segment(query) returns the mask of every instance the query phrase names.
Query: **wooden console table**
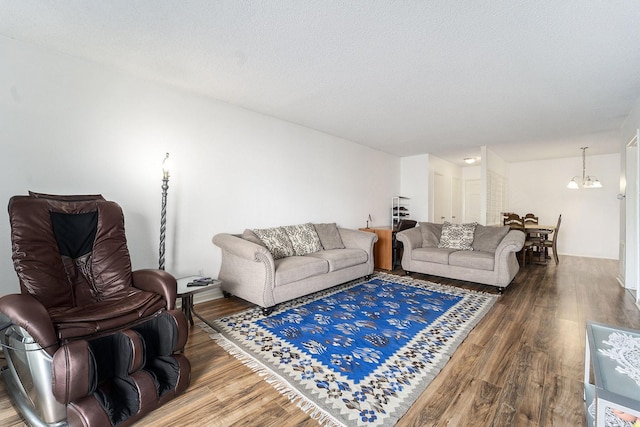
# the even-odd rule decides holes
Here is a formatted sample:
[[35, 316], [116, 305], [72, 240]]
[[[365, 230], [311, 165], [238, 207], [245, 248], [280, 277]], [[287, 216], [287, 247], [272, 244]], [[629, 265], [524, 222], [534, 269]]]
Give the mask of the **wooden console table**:
[[374, 262], [375, 268], [386, 270], [393, 270], [393, 234], [395, 233], [391, 226], [374, 226], [369, 228], [360, 228], [359, 230], [377, 234], [378, 240], [374, 245]]

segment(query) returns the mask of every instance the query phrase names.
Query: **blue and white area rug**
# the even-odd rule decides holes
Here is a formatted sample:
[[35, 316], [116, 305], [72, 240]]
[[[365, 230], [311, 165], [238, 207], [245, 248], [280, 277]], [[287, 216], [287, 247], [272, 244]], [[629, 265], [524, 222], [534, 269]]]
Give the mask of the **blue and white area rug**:
[[399, 420], [447, 362], [457, 347], [497, 300], [496, 296], [399, 276], [378, 273], [370, 280], [353, 282], [280, 305], [276, 311], [265, 317], [258, 307], [210, 322], [220, 332], [211, 335], [222, 347], [260, 374], [279, 391], [287, 396], [323, 426], [392, 426]]

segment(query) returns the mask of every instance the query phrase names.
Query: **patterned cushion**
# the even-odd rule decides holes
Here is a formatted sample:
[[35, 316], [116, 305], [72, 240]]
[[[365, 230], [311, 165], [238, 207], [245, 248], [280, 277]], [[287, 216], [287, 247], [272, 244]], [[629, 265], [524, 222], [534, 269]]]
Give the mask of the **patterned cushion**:
[[438, 246], [438, 248], [445, 248], [461, 250], [467, 250], [472, 251], [473, 249], [472, 245], [474, 238], [475, 229], [477, 225], [476, 222], [465, 224], [453, 224], [445, 221], [442, 228], [442, 232]]
[[336, 223], [323, 223], [321, 224], [314, 224], [314, 227], [320, 240], [322, 246], [324, 250], [339, 249], [344, 249], [345, 247], [338, 229]]
[[305, 255], [311, 253], [322, 251], [322, 245], [313, 225], [310, 223], [286, 226], [282, 227], [285, 231], [292, 244], [295, 254], [299, 256]]
[[265, 245], [272, 255], [274, 259], [278, 259], [296, 255], [291, 242], [285, 231], [282, 227], [273, 227], [275, 228], [261, 229], [251, 229]]

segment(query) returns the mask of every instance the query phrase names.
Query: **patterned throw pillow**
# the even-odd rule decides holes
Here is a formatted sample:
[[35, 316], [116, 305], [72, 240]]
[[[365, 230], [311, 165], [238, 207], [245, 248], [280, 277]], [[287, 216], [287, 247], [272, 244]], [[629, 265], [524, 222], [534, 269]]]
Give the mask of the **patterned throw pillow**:
[[472, 242], [473, 244], [475, 229], [477, 225], [476, 222], [465, 224], [453, 224], [445, 221], [443, 226], [439, 244], [438, 243], [438, 248], [445, 248], [452, 249], [473, 251]]
[[252, 230], [262, 241], [272, 255], [274, 259], [279, 259], [295, 255], [295, 252], [291, 243], [285, 231], [282, 227], [273, 227], [275, 228], [261, 229], [254, 229]]
[[282, 227], [285, 231], [292, 244], [295, 254], [299, 256], [321, 251], [322, 247], [320, 240], [313, 225], [310, 223], [286, 226]]

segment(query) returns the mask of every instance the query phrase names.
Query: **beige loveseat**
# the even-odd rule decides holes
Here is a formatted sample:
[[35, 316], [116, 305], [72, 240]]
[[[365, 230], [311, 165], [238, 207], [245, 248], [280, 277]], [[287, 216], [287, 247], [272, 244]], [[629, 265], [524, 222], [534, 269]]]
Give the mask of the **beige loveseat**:
[[500, 288], [501, 293], [511, 282], [520, 268], [515, 254], [522, 249], [525, 238], [524, 233], [504, 227], [487, 226], [466, 224], [467, 228], [456, 227], [452, 234], [458, 237], [466, 233], [466, 249], [461, 250], [457, 247], [459, 242], [441, 242], [444, 229], [451, 230], [456, 225], [421, 222], [419, 226], [397, 233], [396, 237], [403, 245], [402, 267], [407, 274], [414, 272], [491, 285]]
[[372, 274], [374, 269], [373, 246], [377, 239], [376, 234], [337, 227], [335, 224], [309, 224], [304, 224], [266, 229], [245, 230], [243, 234], [231, 234], [223, 233], [215, 235], [211, 241], [222, 250], [222, 261], [218, 277], [222, 282], [221, 288], [226, 295], [234, 295], [262, 307], [265, 314], [271, 313], [277, 304]]

